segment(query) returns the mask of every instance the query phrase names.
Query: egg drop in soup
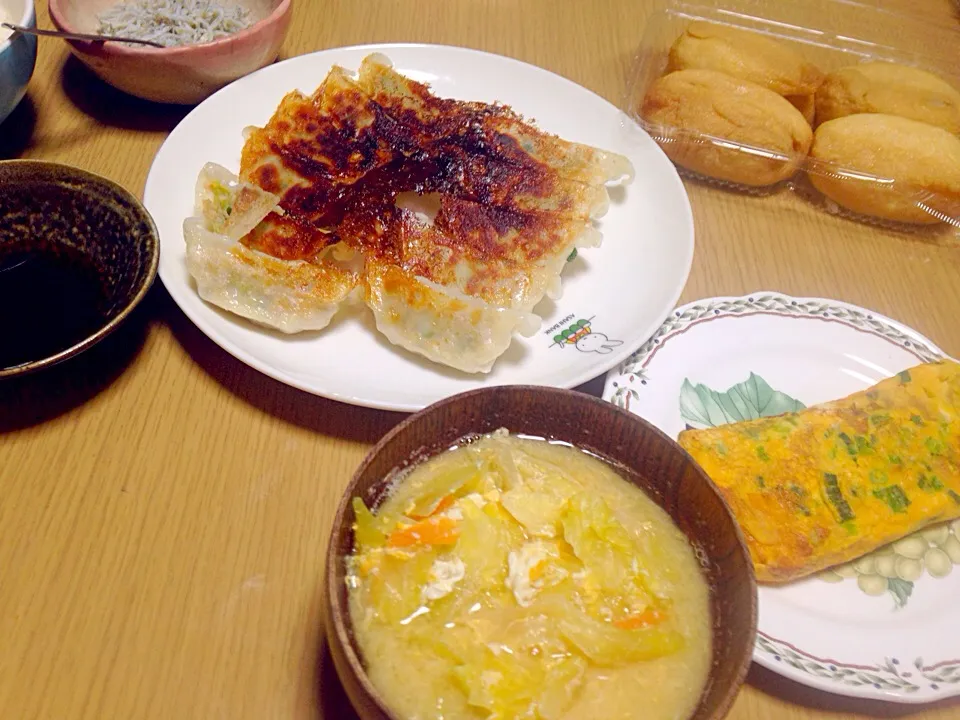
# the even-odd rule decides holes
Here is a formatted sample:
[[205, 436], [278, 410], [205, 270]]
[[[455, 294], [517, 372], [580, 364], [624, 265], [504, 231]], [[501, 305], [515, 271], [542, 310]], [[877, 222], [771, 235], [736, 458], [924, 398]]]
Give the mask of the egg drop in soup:
[[390, 709], [404, 720], [605, 719], [684, 720], [694, 711], [705, 684], [711, 660], [711, 626], [708, 587], [691, 545], [664, 510], [604, 462], [569, 445], [509, 434], [501, 430], [433, 457], [396, 479], [384, 500], [372, 511], [355, 497], [355, 545], [347, 561], [350, 615], [368, 676]]

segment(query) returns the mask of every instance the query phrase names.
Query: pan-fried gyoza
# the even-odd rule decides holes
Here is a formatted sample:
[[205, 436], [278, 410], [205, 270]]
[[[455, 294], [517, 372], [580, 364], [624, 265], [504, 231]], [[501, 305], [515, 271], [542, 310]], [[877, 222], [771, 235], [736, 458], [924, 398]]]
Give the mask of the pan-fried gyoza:
[[438, 362], [466, 372], [488, 372], [518, 333], [532, 335], [540, 324], [534, 308], [545, 297], [559, 297], [561, 272], [574, 249], [599, 246], [601, 237], [593, 222], [608, 209], [607, 183], [632, 181], [633, 169], [627, 158], [545, 134], [504, 106], [437, 98], [426, 87], [394, 71], [382, 55], [365, 58], [356, 77], [336, 66], [312, 95], [289, 92], [265, 126], [247, 130], [238, 174], [209, 163], [198, 177], [195, 215], [184, 222], [188, 268], [204, 300], [256, 322], [288, 333], [323, 329], [346, 301], [356, 297], [372, 310], [379, 330], [393, 343]]

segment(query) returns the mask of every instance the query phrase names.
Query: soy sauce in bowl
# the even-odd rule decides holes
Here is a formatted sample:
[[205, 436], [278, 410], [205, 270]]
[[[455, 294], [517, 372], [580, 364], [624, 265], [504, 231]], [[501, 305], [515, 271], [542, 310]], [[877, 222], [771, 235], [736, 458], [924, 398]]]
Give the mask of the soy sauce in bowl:
[[139, 201], [128, 191], [106, 178], [67, 165], [29, 160], [0, 161], [0, 379], [36, 371], [73, 357], [103, 339], [125, 320], [149, 290], [158, 268], [159, 241], [155, 223]]
[[10, 252], [0, 256], [0, 369], [13, 368], [57, 354], [80, 342], [104, 325], [109, 309], [108, 299], [100, 274], [91, 259], [80, 251], [64, 246], [54, 248], [35, 248]]

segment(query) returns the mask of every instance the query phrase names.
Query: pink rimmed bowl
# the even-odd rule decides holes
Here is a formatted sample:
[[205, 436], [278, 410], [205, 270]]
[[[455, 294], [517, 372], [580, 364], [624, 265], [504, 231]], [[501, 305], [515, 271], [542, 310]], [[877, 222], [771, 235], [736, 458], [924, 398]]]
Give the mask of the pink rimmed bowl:
[[[222, 5], [241, 5], [253, 13], [254, 21], [250, 27], [229, 36], [207, 43], [166, 48], [135, 46], [114, 42], [68, 41], [74, 55], [107, 83], [127, 93], [151, 101], [175, 104], [196, 104], [229, 83], [273, 62], [277, 57], [288, 30], [292, 14], [292, 0], [222, 0]], [[99, 29], [98, 15], [122, 0], [49, 0], [49, 11], [52, 22], [59, 30], [86, 33], [97, 33]]]

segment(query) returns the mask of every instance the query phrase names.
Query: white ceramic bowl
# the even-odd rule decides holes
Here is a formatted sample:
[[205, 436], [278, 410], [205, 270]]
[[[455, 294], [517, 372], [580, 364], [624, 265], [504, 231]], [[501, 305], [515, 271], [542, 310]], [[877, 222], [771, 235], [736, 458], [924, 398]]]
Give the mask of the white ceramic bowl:
[[[4, 121], [21, 101], [34, 71], [37, 54], [37, 40], [35, 36], [15, 33], [0, 27], [0, 124]], [[36, 27], [36, 22], [34, 0], [0, 0], [0, 21], [12, 23], [27, 27]]]

